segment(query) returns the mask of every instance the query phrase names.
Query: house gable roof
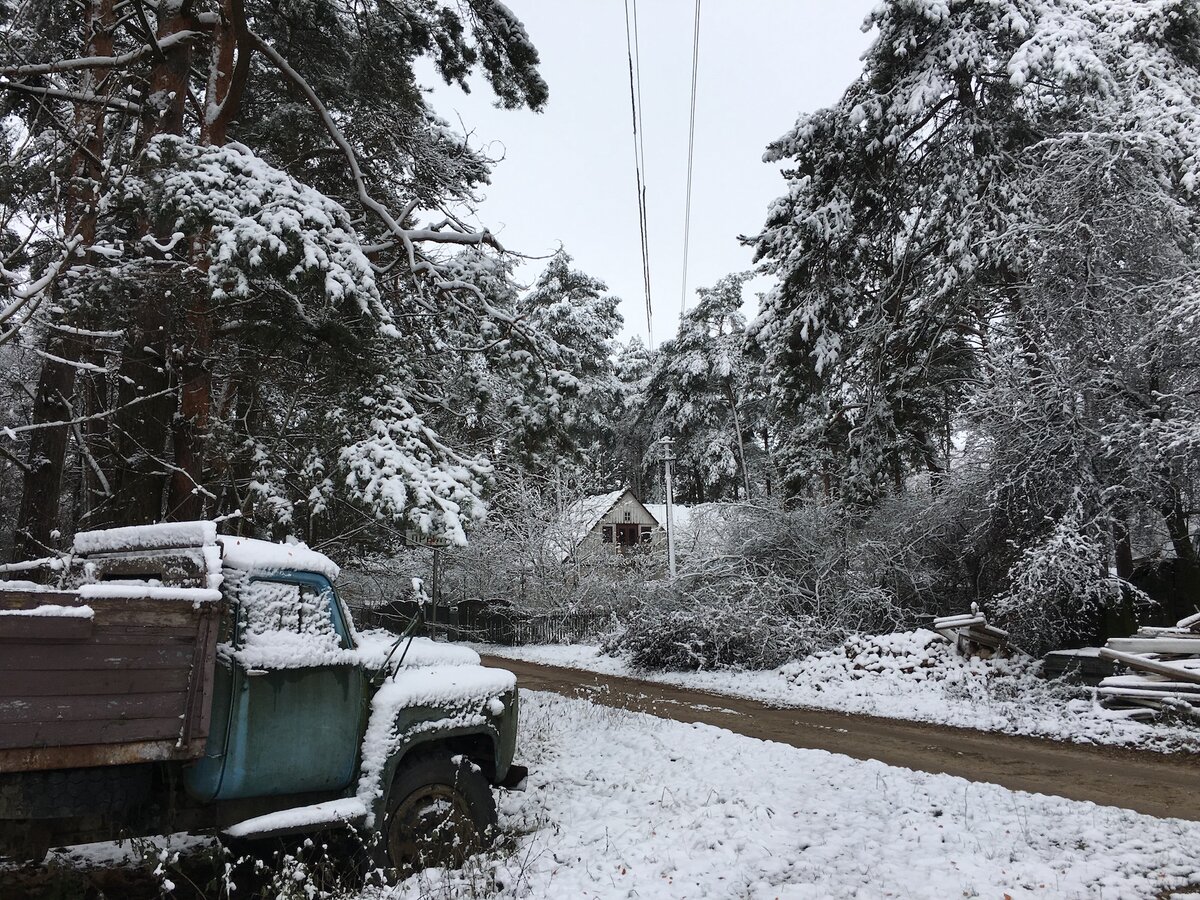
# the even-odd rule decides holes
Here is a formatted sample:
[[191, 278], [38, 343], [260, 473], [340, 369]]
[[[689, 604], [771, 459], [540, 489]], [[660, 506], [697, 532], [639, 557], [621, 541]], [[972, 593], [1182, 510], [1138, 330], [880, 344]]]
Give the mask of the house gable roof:
[[[566, 561], [576, 549], [616, 505], [627, 495], [645, 509], [645, 505], [633, 495], [631, 489], [625, 488], [609, 493], [583, 497], [567, 508], [551, 527], [548, 542], [560, 562]], [[657, 517], [647, 509], [647, 514], [657, 522]]]

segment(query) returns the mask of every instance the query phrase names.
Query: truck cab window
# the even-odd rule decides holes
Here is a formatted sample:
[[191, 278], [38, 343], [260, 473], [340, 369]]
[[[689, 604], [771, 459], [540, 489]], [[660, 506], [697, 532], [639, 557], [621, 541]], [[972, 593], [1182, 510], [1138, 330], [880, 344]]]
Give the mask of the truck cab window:
[[354, 647], [340, 608], [334, 609], [335, 596], [328, 586], [299, 579], [291, 580], [253, 577], [237, 585], [233, 590], [240, 608], [238, 633], [236, 641], [237, 656], [249, 665], [265, 668], [291, 668], [305, 660], [326, 659], [332, 661], [340, 660], [339, 654]]

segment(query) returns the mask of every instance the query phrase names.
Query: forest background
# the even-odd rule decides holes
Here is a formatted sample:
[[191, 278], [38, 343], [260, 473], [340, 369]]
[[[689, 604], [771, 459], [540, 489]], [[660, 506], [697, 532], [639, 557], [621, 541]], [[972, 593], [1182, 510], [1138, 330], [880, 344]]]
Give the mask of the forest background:
[[[531, 286], [513, 279], [518, 252], [453, 212], [474, 205], [494, 163], [433, 109], [413, 70], [423, 59], [452, 84], [481, 72], [502, 107], [540, 109], [549, 97], [534, 47], [514, 14], [494, 0], [270, 3], [253, 0], [2, 1], [0, 225], [0, 355], [5, 369], [0, 440], [0, 534], [13, 561], [55, 556], [77, 529], [222, 516], [226, 530], [301, 539], [366, 568], [394, 560], [407, 532], [440, 536], [457, 546], [463, 591], [473, 577], [493, 594], [565, 607], [606, 602], [624, 616], [656, 610], [695, 620], [718, 608], [809, 645], [978, 601], [1033, 649], [1093, 639], [1191, 611], [1200, 576], [1194, 530], [1199, 439], [1197, 221], [1199, 4], [1190, 0], [889, 1], [876, 9], [862, 73], [832, 107], [803, 115], [766, 153], [785, 168], [781, 194], [749, 242], [770, 285], [747, 322], [744, 272], [701, 290], [674, 338], [653, 352], [637, 341], [621, 344], [616, 298], [560, 251]], [[647, 501], [660, 497], [658, 440], [674, 437], [680, 501], [725, 504], [722, 551], [689, 559], [685, 587], [650, 576], [533, 570], [543, 527], [573, 498], [627, 484]]]

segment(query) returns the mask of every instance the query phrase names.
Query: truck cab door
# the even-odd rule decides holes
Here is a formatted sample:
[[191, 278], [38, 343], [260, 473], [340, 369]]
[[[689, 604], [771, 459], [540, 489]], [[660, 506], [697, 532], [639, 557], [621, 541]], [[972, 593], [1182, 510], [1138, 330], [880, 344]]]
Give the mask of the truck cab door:
[[[365, 711], [365, 676], [354, 649], [351, 627], [328, 579], [312, 573], [289, 573], [241, 579], [232, 593], [236, 600], [236, 626], [232, 649], [219, 659], [214, 721], [209, 756], [187, 774], [188, 790], [202, 800], [218, 800], [344, 790], [354, 780]], [[216, 722], [223, 693], [228, 699], [225, 729]]]

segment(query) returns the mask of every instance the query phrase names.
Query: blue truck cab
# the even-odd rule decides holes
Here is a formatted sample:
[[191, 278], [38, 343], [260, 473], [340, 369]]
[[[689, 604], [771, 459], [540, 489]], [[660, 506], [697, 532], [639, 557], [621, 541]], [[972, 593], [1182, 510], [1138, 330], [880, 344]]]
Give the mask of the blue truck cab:
[[[178, 740], [100, 743], [84, 729], [75, 746], [33, 748], [7, 758], [0, 749], [0, 854], [35, 856], [44, 846], [184, 830], [217, 832], [232, 840], [253, 840], [347, 826], [363, 833], [381, 865], [404, 872], [429, 864], [450, 865], [489, 841], [496, 822], [494, 787], [518, 787], [527, 770], [514, 764], [518, 710], [516, 679], [507, 671], [483, 667], [470, 648], [382, 631], [358, 631], [335, 588], [338, 568], [328, 557], [299, 545], [217, 535], [211, 523], [186, 523], [167, 534], [159, 526], [119, 529], [81, 541], [82, 583], [54, 595], [57, 610], [76, 602], [95, 619], [91, 631], [103, 636], [111, 616], [124, 615], [118, 627], [128, 632], [130, 610], [149, 610], [153, 640], [181, 641], [189, 629], [200, 629], [180, 659], [188, 664], [179, 672], [153, 668], [174, 657], [147, 642], [149, 658], [129, 662], [186, 686], [177, 694], [181, 710]], [[86, 786], [77, 796], [63, 796], [54, 785], [66, 778]], [[76, 640], [81, 667], [89, 664], [89, 644]]]

